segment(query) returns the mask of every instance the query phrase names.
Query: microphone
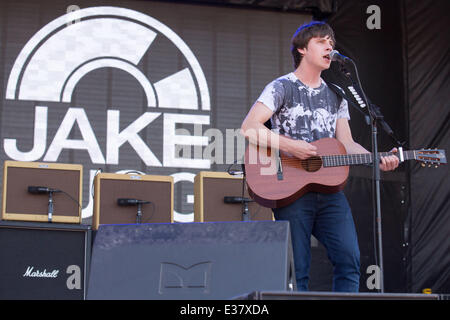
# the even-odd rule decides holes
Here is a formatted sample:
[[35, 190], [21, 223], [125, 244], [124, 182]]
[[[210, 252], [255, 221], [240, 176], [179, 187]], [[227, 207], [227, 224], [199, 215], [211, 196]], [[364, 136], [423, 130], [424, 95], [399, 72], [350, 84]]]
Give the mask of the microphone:
[[61, 192], [61, 190], [49, 188], [50, 187], [38, 186], [28, 186], [28, 192], [34, 194], [48, 194], [52, 192]]
[[244, 173], [244, 171], [229, 171], [228, 174], [233, 175], [243, 175]]
[[225, 196], [224, 199], [224, 203], [233, 204], [240, 203], [245, 202], [243, 203], [253, 202], [253, 200], [248, 198], [239, 197], [229, 196]]
[[141, 204], [148, 204], [152, 202], [148, 201], [135, 199], [124, 198], [120, 198], [118, 199], [117, 200], [117, 204], [120, 206], [131, 206]]
[[353, 61], [350, 58], [345, 56], [341, 54], [336, 50], [332, 50], [329, 55], [332, 62], [333, 61], [337, 61], [343, 63], [347, 62], [348, 61]]
[[234, 164], [237, 164], [235, 163], [234, 163], [230, 165], [227, 171], [229, 173], [227, 174], [234, 175], [245, 175], [245, 168], [244, 164], [241, 164], [241, 170], [233, 170], [231, 169]]

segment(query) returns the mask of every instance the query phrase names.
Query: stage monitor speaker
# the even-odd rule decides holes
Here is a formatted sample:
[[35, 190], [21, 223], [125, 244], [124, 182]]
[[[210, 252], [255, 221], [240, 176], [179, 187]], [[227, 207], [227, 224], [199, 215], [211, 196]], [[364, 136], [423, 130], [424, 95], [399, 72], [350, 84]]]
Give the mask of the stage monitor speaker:
[[357, 293], [335, 292], [292, 292], [262, 291], [260, 292], [256, 291], [245, 295], [235, 297], [236, 300], [441, 300], [438, 294], [422, 294], [400, 293]]
[[[146, 223], [169, 223], [173, 222], [173, 204], [174, 182], [173, 177], [169, 176], [148, 175], [138, 174], [126, 174], [100, 173], [95, 176], [94, 181], [94, 209], [92, 225], [94, 230], [98, 229], [99, 225], [106, 224], [123, 224]], [[145, 202], [139, 205], [132, 200], [139, 200]], [[118, 203], [118, 199], [124, 199], [121, 206]]]
[[[2, 220], [11, 220], [39, 222], [81, 223], [82, 188], [83, 170], [82, 165], [76, 164], [69, 164], [11, 161], [4, 161], [2, 216]], [[33, 187], [45, 187], [38, 190], [35, 188], [34, 193], [29, 192], [29, 186]], [[50, 194], [47, 192], [40, 192], [46, 188], [57, 190]]]
[[118, 225], [102, 225], [97, 231], [93, 246], [87, 299], [127, 299], [201, 300], [218, 299], [227, 299], [255, 290], [284, 290], [295, 289], [294, 268], [291, 245], [289, 226], [287, 221], [253, 221], [249, 222], [224, 222]]
[[[202, 171], [197, 174], [194, 179], [194, 222], [201, 222], [236, 221], [244, 221], [244, 212], [242, 203], [224, 203], [224, 197], [234, 197], [250, 199], [245, 182], [243, 180], [242, 176], [233, 176], [225, 172], [214, 172]], [[262, 206], [253, 201], [248, 203], [248, 211], [249, 219], [258, 221], [265, 220], [273, 220], [273, 214], [271, 209]], [[244, 196], [243, 193], [243, 186], [244, 188]]]
[[32, 222], [0, 221], [0, 300], [81, 300], [85, 299], [89, 261], [91, 250], [91, 226], [76, 224], [55, 224]]

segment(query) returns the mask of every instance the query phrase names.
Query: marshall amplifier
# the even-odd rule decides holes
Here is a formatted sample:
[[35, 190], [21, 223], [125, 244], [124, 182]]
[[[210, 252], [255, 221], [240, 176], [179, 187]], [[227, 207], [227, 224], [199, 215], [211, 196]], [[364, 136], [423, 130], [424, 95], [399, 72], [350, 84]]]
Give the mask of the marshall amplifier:
[[91, 226], [72, 224], [56, 224], [29, 222], [0, 221], [0, 300], [84, 300], [86, 293], [87, 273], [89, 265], [91, 245]]
[[[194, 177], [194, 222], [205, 222], [257, 220], [273, 220], [272, 209], [261, 206], [254, 201], [245, 202], [251, 200], [248, 194], [247, 187], [241, 176], [233, 176], [225, 172], [215, 172], [201, 171]], [[245, 200], [243, 205], [242, 200]]]

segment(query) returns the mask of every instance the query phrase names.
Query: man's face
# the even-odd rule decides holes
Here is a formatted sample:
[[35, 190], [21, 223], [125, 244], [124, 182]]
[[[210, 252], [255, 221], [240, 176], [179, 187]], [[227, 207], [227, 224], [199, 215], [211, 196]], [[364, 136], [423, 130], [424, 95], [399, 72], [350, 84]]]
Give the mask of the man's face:
[[311, 66], [322, 70], [329, 69], [331, 61], [329, 54], [333, 49], [334, 45], [333, 41], [329, 35], [324, 37], [314, 37], [310, 39], [306, 47], [298, 50], [303, 56], [301, 63], [306, 63]]

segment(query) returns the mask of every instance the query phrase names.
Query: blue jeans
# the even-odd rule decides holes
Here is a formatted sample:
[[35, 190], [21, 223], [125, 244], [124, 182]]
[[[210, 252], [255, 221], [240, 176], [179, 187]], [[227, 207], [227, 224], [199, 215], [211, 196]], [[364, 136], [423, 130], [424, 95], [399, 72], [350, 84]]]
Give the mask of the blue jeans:
[[350, 207], [343, 192], [329, 194], [309, 192], [290, 205], [280, 208], [274, 209], [275, 220], [285, 220], [289, 221], [291, 234], [297, 285], [297, 291], [308, 291], [308, 285], [311, 254], [310, 240], [312, 234], [323, 244], [327, 251], [330, 260], [333, 266], [333, 291], [344, 292], [359, 292], [360, 258], [357, 236]]

